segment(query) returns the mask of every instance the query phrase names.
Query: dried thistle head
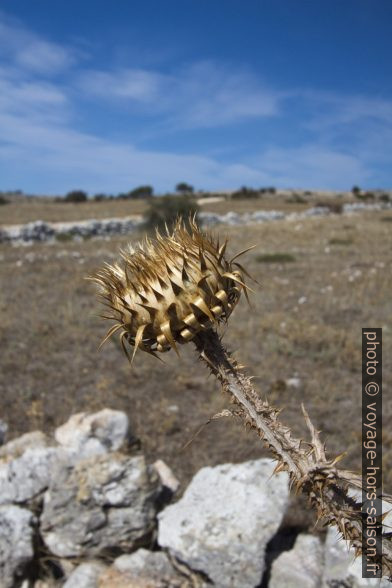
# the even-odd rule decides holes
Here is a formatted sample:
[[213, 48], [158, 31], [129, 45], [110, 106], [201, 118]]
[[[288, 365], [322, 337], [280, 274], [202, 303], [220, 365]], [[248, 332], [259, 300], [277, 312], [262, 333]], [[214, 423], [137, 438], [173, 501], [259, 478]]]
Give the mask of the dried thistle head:
[[180, 217], [171, 232], [167, 229], [165, 236], [157, 232], [154, 241], [146, 237], [135, 249], [131, 246], [121, 252], [122, 263], [108, 264], [92, 278], [100, 287], [100, 292], [111, 313], [103, 317], [117, 322], [109, 329], [101, 345], [118, 330], [124, 352], [130, 357], [126, 343], [134, 347], [132, 360], [138, 348], [153, 355], [173, 349], [178, 353], [176, 343], [182, 344], [191, 340], [199, 331], [208, 329], [220, 321], [227, 321], [243, 290], [247, 297], [247, 287], [242, 276], [248, 273], [235, 259], [245, 251], [228, 260], [225, 256], [227, 241], [220, 245], [218, 240], [200, 230], [192, 217], [187, 226]]

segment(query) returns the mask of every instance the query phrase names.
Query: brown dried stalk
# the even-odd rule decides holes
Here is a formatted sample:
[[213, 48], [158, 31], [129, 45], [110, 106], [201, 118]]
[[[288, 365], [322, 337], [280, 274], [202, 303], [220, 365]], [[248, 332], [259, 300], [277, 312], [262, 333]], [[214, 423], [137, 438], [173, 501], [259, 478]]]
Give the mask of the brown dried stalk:
[[[270, 405], [267, 400], [262, 400], [253, 387], [250, 378], [243, 373], [236, 362], [223, 346], [219, 337], [214, 329], [196, 335], [194, 342], [200, 357], [219, 380], [225, 393], [231, 397], [231, 402], [236, 405], [234, 415], [239, 417], [249, 426], [254, 429], [277, 460], [275, 473], [286, 470], [290, 479], [290, 486], [306, 494], [317, 513], [318, 519], [323, 519], [326, 524], [336, 526], [344, 539], [349, 541], [355, 551], [356, 555], [360, 555], [362, 550], [362, 524], [361, 503], [349, 496], [348, 489], [362, 489], [361, 476], [347, 470], [339, 469], [336, 465], [344, 455], [342, 454], [331, 460], [326, 457], [325, 444], [321, 442], [318, 432], [313, 425], [302, 403], [302, 411], [311, 436], [310, 443], [293, 437], [289, 428], [278, 420], [280, 410]], [[391, 579], [392, 573], [392, 538], [385, 532], [382, 539], [382, 554], [381, 561], [374, 560], [378, 565], [382, 565], [383, 574]]]
[[[234, 413], [259, 434], [278, 462], [275, 471], [287, 470], [292, 487], [305, 493], [316, 510], [318, 519], [323, 518], [327, 524], [336, 525], [344, 539], [349, 540], [358, 556], [362, 547], [362, 524], [361, 503], [347, 494], [350, 489], [361, 489], [361, 476], [336, 467], [341, 455], [332, 460], [327, 459], [324, 446], [304, 407], [302, 409], [311, 437], [310, 443], [294, 438], [289, 428], [278, 421], [279, 410], [260, 398], [252, 386], [251, 381], [240, 369], [237, 363], [224, 348], [214, 328], [222, 321], [227, 322], [243, 291], [246, 296], [248, 288], [244, 281], [245, 269], [236, 260], [242, 252], [230, 259], [226, 258], [226, 241], [222, 245], [209, 234], [201, 231], [192, 218], [187, 228], [180, 218], [172, 231], [163, 236], [157, 232], [155, 241], [147, 239], [135, 249], [131, 248], [122, 253], [123, 264], [107, 265], [92, 278], [97, 283], [110, 314], [103, 317], [116, 322], [108, 331], [103, 343], [117, 332], [126, 355], [131, 360], [128, 348], [133, 347], [132, 360], [138, 349], [156, 356], [173, 348], [178, 352], [177, 345], [193, 341], [201, 358], [220, 381], [224, 390], [236, 406]], [[392, 576], [392, 537], [385, 532], [382, 539], [382, 555], [380, 561], [374, 560], [377, 565], [382, 567], [384, 575]]]

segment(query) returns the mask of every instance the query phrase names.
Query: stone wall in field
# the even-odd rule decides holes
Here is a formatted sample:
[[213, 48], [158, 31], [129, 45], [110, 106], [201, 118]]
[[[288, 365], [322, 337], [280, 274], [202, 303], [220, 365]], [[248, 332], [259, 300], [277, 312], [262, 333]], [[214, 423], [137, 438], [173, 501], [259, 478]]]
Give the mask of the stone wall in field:
[[[92, 219], [83, 221], [62, 223], [50, 223], [39, 220], [21, 225], [3, 226], [0, 230], [0, 242], [10, 242], [16, 244], [27, 244], [36, 242], [65, 241], [76, 239], [82, 240], [93, 238], [109, 238], [116, 235], [127, 235], [143, 228], [143, 220], [141, 216], [133, 216], [124, 218]], [[209, 212], [200, 212], [199, 217], [203, 225], [207, 226], [222, 225], [247, 225], [280, 220], [296, 221], [314, 217], [325, 216], [338, 213], [336, 207], [317, 206], [304, 210], [303, 212], [289, 213], [273, 210], [261, 210], [253, 212], [240, 214], [235, 212], [228, 212], [222, 215]], [[339, 210], [339, 214], [349, 214], [367, 211], [374, 211], [391, 210], [392, 203], [377, 203], [372, 204], [360, 203], [344, 203]]]
[[[363, 586], [360, 561], [353, 562], [353, 556], [332, 528], [324, 540], [315, 535], [293, 531], [289, 534], [284, 525], [284, 517], [290, 502], [287, 473], [273, 474], [275, 463], [268, 459], [201, 468], [186, 489], [182, 488], [168, 466], [160, 460], [150, 465], [136, 445], [125, 413], [108, 409], [92, 414], [82, 413], [74, 415], [50, 437], [39, 431], [33, 431], [0, 446], [0, 587], [5, 588], [138, 588], [149, 588], [211, 586], [245, 588], [261, 586], [280, 587]], [[2, 420], [2, 441], [6, 441], [7, 427]]]

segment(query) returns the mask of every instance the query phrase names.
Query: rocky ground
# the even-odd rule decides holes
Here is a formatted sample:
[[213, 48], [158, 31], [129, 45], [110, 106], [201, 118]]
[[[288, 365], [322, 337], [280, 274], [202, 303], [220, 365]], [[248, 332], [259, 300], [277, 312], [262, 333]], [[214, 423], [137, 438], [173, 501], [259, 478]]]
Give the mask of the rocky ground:
[[[283, 521], [290, 502], [287, 473], [272, 476], [275, 465], [270, 459], [259, 459], [237, 464], [228, 464], [202, 468], [194, 477], [178, 500], [179, 484], [167, 464], [161, 461], [149, 464], [142, 452], [133, 447], [133, 436], [125, 413], [104, 408], [100, 413], [76, 413], [50, 437], [39, 431], [28, 433], [0, 447], [0, 585], [4, 588], [174, 588], [215, 586], [223, 588], [282, 588], [311, 588], [345, 586], [358, 587], [374, 585], [361, 578], [361, 566], [334, 530], [330, 528], [325, 539], [284, 526]], [[390, 585], [383, 581], [378, 586]]]

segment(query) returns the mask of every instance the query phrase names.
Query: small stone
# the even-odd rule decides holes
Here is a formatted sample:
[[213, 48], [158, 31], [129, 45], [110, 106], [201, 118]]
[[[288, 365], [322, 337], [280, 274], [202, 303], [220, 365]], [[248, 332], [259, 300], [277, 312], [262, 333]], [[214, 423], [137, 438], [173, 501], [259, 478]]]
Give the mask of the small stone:
[[7, 443], [0, 448], [0, 462], [9, 461], [20, 456], [29, 448], [43, 448], [49, 446], [49, 440], [47, 436], [40, 431], [34, 431], [25, 434]]
[[127, 415], [123, 412], [110, 409], [104, 409], [99, 412], [91, 414], [85, 413], [74, 414], [65, 424], [56, 429], [55, 434], [55, 438], [60, 445], [70, 448], [78, 452], [80, 457], [85, 457], [119, 450], [129, 437], [129, 424]]
[[184, 576], [180, 576], [174, 568], [165, 552], [152, 552], [142, 548], [132, 554], [119, 556], [114, 562], [113, 565], [102, 574], [99, 579], [99, 584], [100, 588], [124, 588], [128, 587], [143, 588], [182, 588], [187, 584], [184, 584]]
[[271, 568], [271, 572], [269, 584], [269, 588], [280, 588], [283, 586], [286, 588], [319, 588], [323, 569], [324, 559], [323, 547], [319, 538], [311, 535], [301, 534], [297, 538], [293, 549], [281, 553], [274, 561]]
[[[354, 588], [367, 588], [371, 586], [379, 588], [388, 588], [391, 584], [386, 578], [378, 579], [362, 578], [362, 563], [360, 557], [355, 558], [355, 552], [349, 545], [348, 541], [342, 539], [335, 527], [329, 527], [328, 530], [325, 543], [325, 563], [324, 572], [322, 580], [322, 588], [329, 588], [333, 586], [347, 585]], [[362, 495], [357, 492], [358, 499]]]
[[100, 562], [92, 561], [83, 563], [76, 567], [63, 585], [63, 588], [98, 588], [98, 579], [107, 567]]
[[302, 382], [300, 378], [296, 377], [291, 377], [293, 378], [289, 378], [286, 380], [286, 384], [289, 388], [293, 388], [298, 389], [302, 384]]
[[8, 425], [4, 420], [0, 419], [0, 446], [4, 444], [6, 440], [6, 435], [8, 431]]
[[13, 588], [18, 585], [18, 581], [22, 578], [25, 568], [33, 558], [34, 554], [33, 545], [33, 525], [35, 521], [33, 515], [29, 510], [13, 505], [4, 505], [0, 507], [0, 584], [1, 588]]
[[0, 465], [0, 504], [11, 503], [24, 503], [35, 498], [46, 489], [49, 485], [53, 470], [58, 462], [68, 462], [70, 458], [70, 454], [65, 449], [56, 447], [40, 447], [34, 448], [30, 447], [24, 451], [22, 455], [7, 462]]
[[172, 494], [176, 493], [180, 485], [179, 481], [174, 475], [172, 471], [169, 467], [164, 461], [159, 459], [154, 462], [152, 467], [154, 467], [158, 474], [162, 484], [165, 488], [169, 489]]

